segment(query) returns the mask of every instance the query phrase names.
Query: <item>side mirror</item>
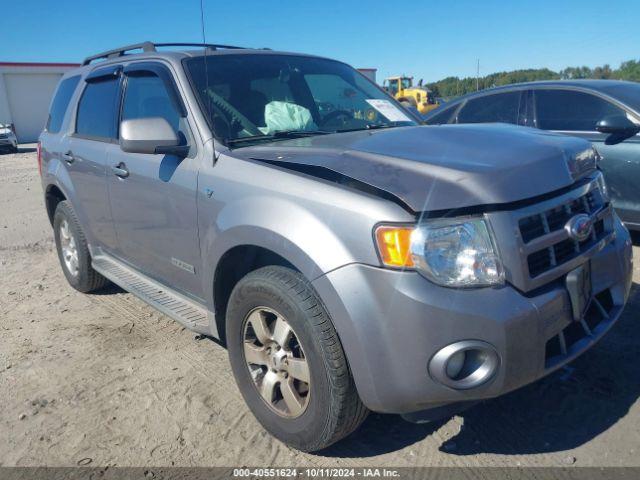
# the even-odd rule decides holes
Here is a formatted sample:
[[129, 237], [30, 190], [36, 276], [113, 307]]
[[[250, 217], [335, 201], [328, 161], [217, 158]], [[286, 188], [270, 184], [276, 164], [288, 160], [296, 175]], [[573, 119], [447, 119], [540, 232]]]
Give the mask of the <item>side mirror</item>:
[[638, 125], [629, 120], [625, 115], [611, 115], [613, 116], [608, 116], [601, 120], [596, 124], [596, 130], [601, 133], [610, 135], [605, 139], [605, 144], [610, 145], [615, 145], [637, 134], [640, 130], [640, 125]]
[[119, 143], [122, 150], [129, 153], [158, 154], [168, 154], [184, 157], [188, 154], [189, 146], [180, 146], [180, 140], [178, 136], [166, 119], [158, 117], [123, 120], [120, 125], [120, 138]]

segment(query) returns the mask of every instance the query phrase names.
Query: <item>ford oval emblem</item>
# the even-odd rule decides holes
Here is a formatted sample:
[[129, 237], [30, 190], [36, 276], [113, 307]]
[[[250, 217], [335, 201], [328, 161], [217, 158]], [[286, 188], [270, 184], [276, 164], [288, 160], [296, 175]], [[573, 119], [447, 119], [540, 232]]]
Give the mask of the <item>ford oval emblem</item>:
[[568, 234], [570, 238], [579, 242], [582, 242], [588, 239], [591, 235], [593, 231], [593, 221], [587, 214], [578, 214], [570, 219], [565, 226], [565, 230]]

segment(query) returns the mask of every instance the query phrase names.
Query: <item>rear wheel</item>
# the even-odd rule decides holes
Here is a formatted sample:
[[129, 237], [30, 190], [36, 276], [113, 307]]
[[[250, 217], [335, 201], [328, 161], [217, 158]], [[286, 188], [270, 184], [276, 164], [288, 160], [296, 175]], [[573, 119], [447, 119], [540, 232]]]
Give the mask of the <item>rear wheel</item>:
[[227, 313], [227, 340], [232, 368], [240, 390], [250, 409], [266, 430], [282, 441], [301, 451], [315, 451], [326, 447], [350, 434], [362, 423], [368, 412], [358, 396], [341, 344], [329, 316], [309, 282], [299, 273], [285, 267], [269, 266], [255, 271], [242, 278], [232, 292]]
[[75, 289], [85, 293], [101, 289], [110, 282], [91, 267], [91, 258], [87, 242], [75, 212], [68, 201], [62, 201], [57, 205], [54, 217], [54, 235], [59, 259], [63, 272], [69, 283]]

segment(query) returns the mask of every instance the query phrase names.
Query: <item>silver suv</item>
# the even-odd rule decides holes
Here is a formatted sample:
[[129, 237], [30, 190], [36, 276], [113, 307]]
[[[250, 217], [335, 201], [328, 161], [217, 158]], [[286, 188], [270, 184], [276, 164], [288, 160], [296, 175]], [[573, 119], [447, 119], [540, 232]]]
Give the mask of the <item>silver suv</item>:
[[370, 411], [396, 413], [416, 422], [446, 416], [539, 379], [587, 350], [615, 324], [627, 299], [631, 283], [631, 241], [611, 206], [606, 186], [598, 167], [598, 153], [584, 140], [501, 124], [426, 126], [373, 83], [344, 63], [314, 56], [215, 45], [153, 44], [148, 42], [95, 55], [61, 79], [41, 141], [39, 160], [47, 210], [53, 227], [61, 266], [71, 286], [82, 292], [92, 292], [112, 281], [195, 332], [218, 338], [227, 345], [236, 382], [251, 411], [270, 433], [297, 449], [311, 451], [323, 448], [353, 432]]

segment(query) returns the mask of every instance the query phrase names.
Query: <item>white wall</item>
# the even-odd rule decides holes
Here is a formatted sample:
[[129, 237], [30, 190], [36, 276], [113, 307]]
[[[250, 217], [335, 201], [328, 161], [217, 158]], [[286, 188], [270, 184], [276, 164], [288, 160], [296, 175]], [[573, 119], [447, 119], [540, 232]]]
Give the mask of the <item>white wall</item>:
[[8, 101], [17, 137], [20, 143], [32, 142], [36, 141], [44, 126], [48, 117], [48, 110], [50, 102], [61, 74], [5, 74], [4, 78]]
[[0, 122], [14, 124], [18, 141], [22, 143], [35, 142], [43, 128], [47, 118], [50, 102], [58, 82], [63, 73], [73, 67], [61, 66], [33, 65], [24, 64], [17, 66], [4, 66], [0, 63]]

